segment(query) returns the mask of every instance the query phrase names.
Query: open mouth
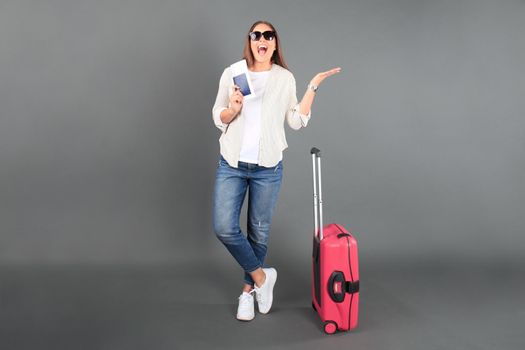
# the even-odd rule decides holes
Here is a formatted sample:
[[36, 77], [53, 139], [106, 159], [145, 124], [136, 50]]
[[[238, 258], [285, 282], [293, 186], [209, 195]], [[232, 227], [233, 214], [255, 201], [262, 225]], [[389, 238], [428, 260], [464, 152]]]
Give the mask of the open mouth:
[[268, 49], [267, 46], [263, 45], [259, 45], [261, 46], [258, 46], [257, 51], [258, 49], [258, 53], [260, 56], [264, 56], [266, 53]]

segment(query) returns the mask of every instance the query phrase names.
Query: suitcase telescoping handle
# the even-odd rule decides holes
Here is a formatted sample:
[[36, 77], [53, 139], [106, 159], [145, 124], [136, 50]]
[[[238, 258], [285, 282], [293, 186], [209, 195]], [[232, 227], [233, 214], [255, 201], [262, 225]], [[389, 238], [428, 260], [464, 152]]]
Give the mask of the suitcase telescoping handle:
[[[319, 240], [323, 240], [323, 213], [322, 200], [321, 177], [321, 153], [319, 149], [313, 147], [311, 150], [313, 173], [313, 191], [314, 223], [314, 237], [319, 233]], [[318, 194], [317, 191], [317, 186], [318, 188]]]

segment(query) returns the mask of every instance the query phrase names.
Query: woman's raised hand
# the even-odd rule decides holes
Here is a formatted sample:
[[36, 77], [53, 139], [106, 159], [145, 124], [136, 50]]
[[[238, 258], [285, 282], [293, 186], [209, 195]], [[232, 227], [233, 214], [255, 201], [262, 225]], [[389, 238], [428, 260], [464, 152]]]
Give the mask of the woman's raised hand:
[[328, 77], [338, 73], [342, 70], [340, 69], [342, 68], [338, 67], [327, 71], [318, 73], [318, 74], [314, 76], [310, 83], [313, 85], [318, 86], [320, 85], [322, 81]]

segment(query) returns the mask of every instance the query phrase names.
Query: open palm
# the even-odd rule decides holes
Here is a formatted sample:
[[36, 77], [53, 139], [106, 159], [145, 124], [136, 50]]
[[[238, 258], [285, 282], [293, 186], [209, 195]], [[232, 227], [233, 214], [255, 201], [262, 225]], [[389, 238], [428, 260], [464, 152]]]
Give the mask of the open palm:
[[318, 86], [319, 86], [324, 79], [340, 72], [342, 68], [338, 67], [336, 68], [334, 68], [327, 71], [318, 73], [311, 81], [312, 84]]

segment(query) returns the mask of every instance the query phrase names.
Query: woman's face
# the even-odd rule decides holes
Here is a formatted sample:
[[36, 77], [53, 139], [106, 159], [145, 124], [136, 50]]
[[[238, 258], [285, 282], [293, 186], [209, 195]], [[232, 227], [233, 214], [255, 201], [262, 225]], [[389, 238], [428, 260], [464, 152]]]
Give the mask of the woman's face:
[[[250, 39], [250, 44], [253, 55], [256, 62], [261, 63], [270, 63], [273, 54], [276, 48], [276, 40], [274, 36], [272, 40], [267, 40], [262, 34], [259, 39], [260, 40], [255, 41]], [[257, 31], [262, 33], [268, 31], [272, 31], [271, 27], [265, 24], [258, 24], [251, 32], [257, 32]]]

